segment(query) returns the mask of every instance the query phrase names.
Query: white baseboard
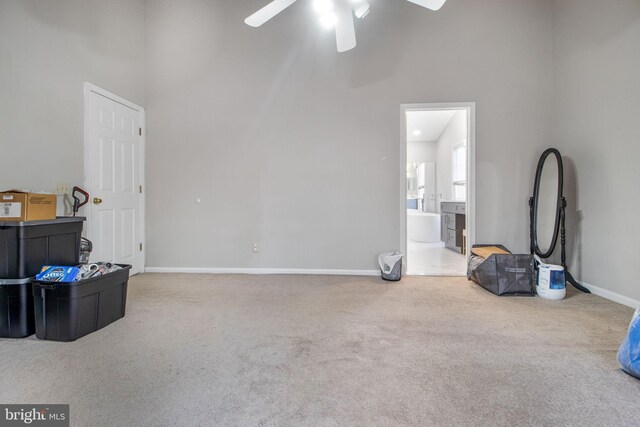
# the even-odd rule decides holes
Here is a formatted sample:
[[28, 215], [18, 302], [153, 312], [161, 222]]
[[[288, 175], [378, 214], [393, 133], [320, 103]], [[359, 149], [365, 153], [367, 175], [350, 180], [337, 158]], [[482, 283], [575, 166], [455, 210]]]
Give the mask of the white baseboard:
[[240, 274], [263, 275], [332, 275], [355, 276], [376, 276], [381, 274], [378, 270], [353, 270], [331, 269], [301, 269], [269, 268], [199, 268], [177, 267], [145, 267], [145, 273], [166, 273], [201, 274]]
[[640, 306], [640, 301], [636, 300], [602, 288], [595, 286], [589, 284], [584, 282], [578, 282], [591, 291], [593, 294], [618, 303], [635, 309]]

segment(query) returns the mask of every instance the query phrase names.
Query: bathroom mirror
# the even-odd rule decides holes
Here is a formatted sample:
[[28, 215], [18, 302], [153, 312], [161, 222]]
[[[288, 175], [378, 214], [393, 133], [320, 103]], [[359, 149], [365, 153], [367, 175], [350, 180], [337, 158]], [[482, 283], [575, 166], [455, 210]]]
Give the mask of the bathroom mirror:
[[531, 216], [531, 251], [542, 258], [549, 258], [554, 251], [559, 234], [563, 199], [563, 167], [561, 155], [558, 150], [551, 148], [543, 153], [538, 163], [536, 171], [533, 196], [531, 200], [532, 205]]
[[411, 194], [412, 194], [416, 193], [417, 189], [417, 182], [416, 177], [408, 177], [407, 180], [407, 192]]
[[417, 164], [415, 163], [407, 163], [407, 198], [417, 198], [418, 194], [417, 176], [416, 172]]

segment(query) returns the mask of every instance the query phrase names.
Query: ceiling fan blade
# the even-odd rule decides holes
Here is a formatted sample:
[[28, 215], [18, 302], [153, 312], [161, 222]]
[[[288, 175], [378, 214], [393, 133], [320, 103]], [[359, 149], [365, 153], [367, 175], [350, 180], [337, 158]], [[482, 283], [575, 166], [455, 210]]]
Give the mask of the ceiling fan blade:
[[408, 1], [431, 10], [436, 11], [440, 9], [444, 4], [447, 0], [406, 0]]
[[354, 7], [354, 12], [357, 18], [361, 19], [365, 17], [369, 12], [370, 8], [370, 3], [369, 5], [368, 1], [364, 0]]
[[341, 4], [336, 10], [337, 19], [335, 27], [337, 46], [338, 52], [344, 52], [354, 48], [356, 45], [356, 37], [353, 16], [351, 7], [345, 4]]
[[250, 26], [255, 27], [259, 27], [268, 21], [288, 7], [292, 4], [298, 0], [274, 0], [256, 12], [245, 19], [245, 23]]

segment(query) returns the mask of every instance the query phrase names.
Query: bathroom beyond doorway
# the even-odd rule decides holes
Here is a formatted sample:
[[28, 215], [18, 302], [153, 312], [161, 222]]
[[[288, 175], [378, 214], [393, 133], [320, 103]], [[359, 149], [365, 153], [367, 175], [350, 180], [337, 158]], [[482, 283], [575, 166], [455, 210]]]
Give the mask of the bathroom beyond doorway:
[[401, 105], [401, 241], [405, 256], [405, 273], [411, 275], [462, 276], [466, 274], [467, 256], [474, 238], [473, 220], [474, 194], [473, 180], [474, 174], [475, 103], [456, 103], [452, 104], [421, 104]]

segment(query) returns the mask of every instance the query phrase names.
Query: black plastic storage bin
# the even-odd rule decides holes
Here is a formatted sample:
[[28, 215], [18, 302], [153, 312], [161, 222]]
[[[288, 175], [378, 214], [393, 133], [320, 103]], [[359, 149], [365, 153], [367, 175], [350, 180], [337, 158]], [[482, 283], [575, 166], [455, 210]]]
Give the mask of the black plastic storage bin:
[[31, 287], [31, 279], [22, 279], [10, 280], [0, 279], [0, 338], [23, 338], [32, 335], [35, 331], [34, 311]]
[[120, 265], [122, 269], [108, 274], [76, 282], [68, 283], [35, 281], [33, 285], [33, 292], [35, 312], [36, 338], [57, 341], [73, 341], [98, 330], [125, 316], [128, 280], [131, 265]]
[[34, 277], [46, 265], [75, 265], [79, 263], [80, 246], [84, 217], [60, 217], [54, 220], [21, 222], [0, 222], [0, 279], [20, 279]]

